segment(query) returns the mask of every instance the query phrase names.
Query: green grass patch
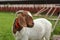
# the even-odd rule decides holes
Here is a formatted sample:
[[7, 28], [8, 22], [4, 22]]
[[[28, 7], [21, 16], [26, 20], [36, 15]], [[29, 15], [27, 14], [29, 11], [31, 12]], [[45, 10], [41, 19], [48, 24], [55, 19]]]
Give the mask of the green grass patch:
[[12, 34], [12, 26], [15, 15], [13, 13], [7, 12], [0, 12], [0, 40], [14, 40], [14, 38]]

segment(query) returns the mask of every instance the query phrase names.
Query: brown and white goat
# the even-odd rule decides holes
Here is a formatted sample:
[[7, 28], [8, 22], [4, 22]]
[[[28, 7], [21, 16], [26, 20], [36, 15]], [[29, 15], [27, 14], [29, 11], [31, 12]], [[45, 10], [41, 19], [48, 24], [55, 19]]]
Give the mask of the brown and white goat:
[[14, 23], [13, 28], [13, 33], [15, 37], [16, 40], [43, 40], [45, 38], [47, 40], [51, 39], [50, 38], [51, 33], [52, 29], [52, 25], [48, 20], [44, 18], [40, 18], [33, 20], [31, 13], [28, 11], [21, 10], [15, 13], [17, 13], [17, 16]]

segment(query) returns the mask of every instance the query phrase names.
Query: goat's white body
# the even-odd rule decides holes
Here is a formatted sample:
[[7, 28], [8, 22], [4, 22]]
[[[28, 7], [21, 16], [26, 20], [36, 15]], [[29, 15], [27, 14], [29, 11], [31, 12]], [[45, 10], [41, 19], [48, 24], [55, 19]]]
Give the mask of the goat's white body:
[[19, 32], [15, 32], [17, 33], [15, 34], [14, 35], [16, 39], [17, 40], [43, 40], [41, 39], [45, 37], [47, 39], [45, 40], [49, 40], [52, 28], [52, 24], [47, 20], [43, 18], [38, 18], [40, 19], [35, 19], [34, 22], [34, 27], [31, 28], [25, 27]]

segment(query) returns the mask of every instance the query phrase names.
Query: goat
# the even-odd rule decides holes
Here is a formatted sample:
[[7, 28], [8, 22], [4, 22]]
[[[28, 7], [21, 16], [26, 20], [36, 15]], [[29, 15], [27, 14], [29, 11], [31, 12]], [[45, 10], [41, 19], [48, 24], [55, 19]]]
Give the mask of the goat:
[[44, 18], [40, 18], [36, 19], [33, 20], [33, 18], [30, 12], [29, 11], [25, 11], [23, 10], [21, 11], [22, 10], [16, 12], [17, 14], [16, 13], [17, 16], [14, 23], [13, 28], [13, 33], [16, 40], [44, 40], [45, 37], [45, 40], [50, 40], [50, 36], [52, 31], [52, 24], [51, 24], [49, 20], [48, 22], [48, 20]]

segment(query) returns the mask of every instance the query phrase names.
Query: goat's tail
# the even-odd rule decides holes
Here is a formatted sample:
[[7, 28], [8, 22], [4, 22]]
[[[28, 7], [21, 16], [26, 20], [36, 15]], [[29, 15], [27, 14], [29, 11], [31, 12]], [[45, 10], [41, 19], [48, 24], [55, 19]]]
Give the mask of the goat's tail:
[[54, 25], [52, 31], [53, 32], [59, 20], [60, 16], [60, 13], [59, 16], [58, 16]]

